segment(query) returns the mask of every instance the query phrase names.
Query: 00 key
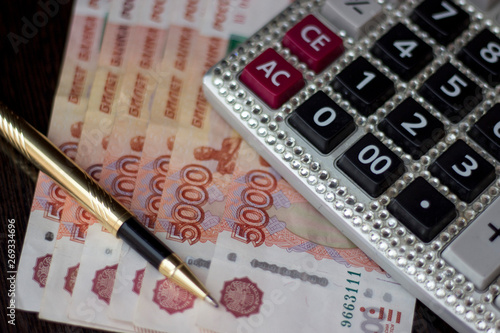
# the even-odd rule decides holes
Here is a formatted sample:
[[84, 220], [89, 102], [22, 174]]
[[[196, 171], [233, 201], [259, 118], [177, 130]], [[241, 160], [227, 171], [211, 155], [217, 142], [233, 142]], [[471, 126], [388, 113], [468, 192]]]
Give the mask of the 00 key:
[[380, 195], [398, 178], [403, 174], [405, 170], [403, 161], [372, 134], [368, 133], [357, 142], [338, 160], [337, 164], [341, 170], [357, 183], [362, 189], [372, 197], [376, 197]]

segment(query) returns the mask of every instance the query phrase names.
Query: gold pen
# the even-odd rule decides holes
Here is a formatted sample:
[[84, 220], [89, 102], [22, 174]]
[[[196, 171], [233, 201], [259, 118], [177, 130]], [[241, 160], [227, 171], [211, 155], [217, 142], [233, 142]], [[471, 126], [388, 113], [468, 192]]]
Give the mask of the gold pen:
[[81, 204], [84, 208], [90, 212], [116, 237], [121, 238], [163, 274], [196, 296], [217, 307], [217, 302], [211, 297], [206, 289], [182, 260], [140, 223], [132, 213], [108, 193], [96, 182], [46, 138], [23, 119], [15, 114], [0, 101], [0, 134], [39, 169], [49, 176]]

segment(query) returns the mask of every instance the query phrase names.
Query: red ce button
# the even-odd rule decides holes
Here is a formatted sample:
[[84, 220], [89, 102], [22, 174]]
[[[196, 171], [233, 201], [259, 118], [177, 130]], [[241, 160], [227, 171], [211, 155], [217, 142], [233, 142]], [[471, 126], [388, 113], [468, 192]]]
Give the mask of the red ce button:
[[342, 54], [344, 50], [342, 39], [330, 30], [313, 15], [308, 15], [285, 34], [282, 43], [285, 47], [289, 48], [301, 61], [307, 64], [309, 68], [318, 73], [322, 70]]

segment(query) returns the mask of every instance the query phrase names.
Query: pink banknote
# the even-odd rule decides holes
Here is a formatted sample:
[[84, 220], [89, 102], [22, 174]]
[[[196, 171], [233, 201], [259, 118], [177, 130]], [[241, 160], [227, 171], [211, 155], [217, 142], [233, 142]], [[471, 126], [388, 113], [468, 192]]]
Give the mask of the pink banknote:
[[[82, 133], [82, 126], [88, 103], [88, 95], [95, 75], [102, 32], [105, 24], [105, 17], [109, 9], [109, 1], [101, 0], [97, 1], [79, 0], [75, 2], [73, 18], [68, 37], [65, 57], [53, 108], [48, 134], [50, 140], [71, 158], [75, 158], [77, 149]], [[33, 201], [32, 210], [25, 238], [23, 250], [18, 268], [16, 306], [21, 309], [32, 311], [39, 311], [42, 298], [46, 284], [55, 241], [63, 211], [66, 194], [46, 176], [40, 173]]]

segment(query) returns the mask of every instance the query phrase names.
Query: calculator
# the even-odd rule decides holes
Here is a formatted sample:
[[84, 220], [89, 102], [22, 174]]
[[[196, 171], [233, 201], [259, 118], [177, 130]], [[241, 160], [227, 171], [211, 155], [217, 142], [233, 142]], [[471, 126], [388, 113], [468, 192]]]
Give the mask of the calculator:
[[208, 100], [227, 122], [297, 190], [332, 223], [417, 298], [460, 332], [500, 332], [500, 95], [500, 0], [384, 0], [300, 0], [293, 3], [211, 69], [204, 77], [204, 89]]

